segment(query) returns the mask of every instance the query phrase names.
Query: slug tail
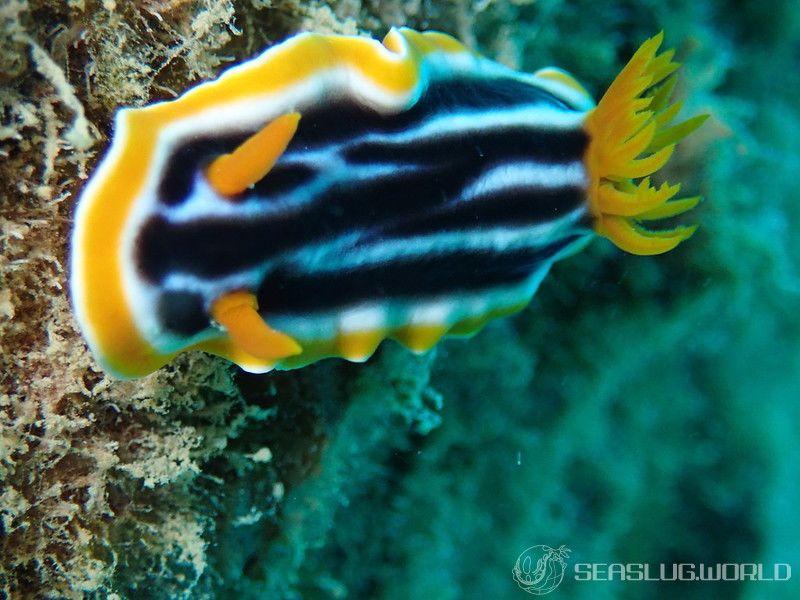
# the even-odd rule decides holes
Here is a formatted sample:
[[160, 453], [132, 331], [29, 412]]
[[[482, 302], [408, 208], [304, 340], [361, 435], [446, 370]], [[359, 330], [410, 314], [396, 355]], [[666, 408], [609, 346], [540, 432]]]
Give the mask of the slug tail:
[[709, 115], [698, 115], [677, 124], [671, 124], [681, 107], [680, 102], [670, 104], [670, 97], [675, 85], [674, 73], [681, 65], [673, 61], [674, 49], [657, 54], [664, 37], [662, 32], [643, 43], [614, 81], [596, 107], [587, 116], [585, 127], [590, 139], [585, 158], [589, 179], [589, 206], [593, 216], [595, 230], [620, 248], [633, 254], [650, 255], [667, 252], [692, 235], [697, 226], [680, 226], [673, 229], [653, 231], [644, 226], [642, 222], [675, 216], [691, 209], [700, 201], [699, 197], [673, 199], [681, 186], [664, 183], [658, 187], [651, 184], [649, 177], [668, 163], [677, 143], [700, 126]]

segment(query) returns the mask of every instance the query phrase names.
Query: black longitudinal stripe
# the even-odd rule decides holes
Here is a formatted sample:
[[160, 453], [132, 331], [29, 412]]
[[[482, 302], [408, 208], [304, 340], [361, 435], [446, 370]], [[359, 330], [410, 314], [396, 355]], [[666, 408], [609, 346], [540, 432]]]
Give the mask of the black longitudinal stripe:
[[[345, 178], [322, 192], [312, 203], [287, 209], [283, 212], [247, 219], [229, 217], [191, 221], [187, 223], [173, 223], [163, 217], [153, 217], [143, 227], [137, 241], [137, 259], [142, 275], [152, 282], [158, 282], [171, 272], [181, 272], [209, 278], [216, 278], [258, 265], [283, 252], [306, 246], [329, 242], [340, 236], [360, 231], [370, 235], [381, 235], [381, 230], [412, 220], [422, 222], [456, 201], [464, 188], [483, 170], [502, 164], [522, 162], [519, 157], [491, 157], [505, 159], [503, 163], [488, 162], [490, 158], [476, 153], [467, 161], [397, 171], [377, 177], [358, 180]], [[488, 208], [489, 219], [499, 220], [502, 207]], [[534, 214], [539, 214], [539, 209], [532, 203], [531, 208]], [[569, 194], [564, 202], [570, 202], [575, 198]], [[533, 216], [524, 222], [536, 221], [539, 217]]]
[[534, 103], [540, 103], [567, 110], [575, 110], [560, 98], [547, 91], [528, 82], [505, 76], [479, 77], [464, 77], [460, 75], [456, 78], [435, 80], [431, 83], [426, 91], [432, 104], [450, 112], [457, 108], [505, 108]]
[[320, 172], [305, 163], [278, 162], [270, 171], [267, 176], [258, 181], [248, 193], [248, 197], [259, 197], [268, 200], [287, 193], [302, 186], [310, 185]]
[[578, 186], [565, 186], [560, 188], [546, 189], [520, 186], [503, 189], [493, 194], [448, 204], [422, 215], [413, 215], [386, 226], [381, 231], [381, 235], [388, 238], [400, 238], [428, 234], [439, 231], [461, 231], [490, 226], [512, 225], [519, 227], [529, 224], [534, 224], [562, 217], [581, 206], [585, 202], [586, 194], [585, 188]]
[[456, 194], [464, 182], [459, 177], [460, 165], [451, 165], [448, 170], [431, 173], [422, 168], [360, 181], [346, 179], [326, 190], [320, 199], [308, 208], [290, 209], [282, 213], [254, 219], [226, 218], [197, 220], [186, 223], [174, 223], [160, 216], [153, 217], [145, 223], [136, 241], [137, 261], [143, 276], [152, 282], [160, 282], [168, 273], [176, 271], [206, 277], [219, 277], [257, 265], [282, 252], [311, 244], [321, 243], [358, 230], [379, 228], [386, 219], [423, 211], [445, 202]]
[[[197, 140], [192, 144], [183, 146], [173, 153], [167, 168], [157, 190], [159, 200], [169, 206], [179, 205], [190, 195], [197, 171], [202, 169], [215, 157], [232, 151], [250, 136], [252, 131], [215, 138], [206, 138]], [[306, 164], [286, 162], [279, 162], [270, 171], [268, 176], [257, 182], [248, 194], [268, 199], [287, 192], [299, 186], [307, 185], [317, 176], [318, 171]]]
[[156, 308], [159, 320], [165, 328], [175, 333], [185, 336], [189, 336], [201, 331], [209, 326], [209, 318], [205, 310], [203, 297], [197, 293], [181, 291], [168, 291], [160, 294]]
[[417, 126], [438, 114], [451, 114], [481, 109], [503, 109], [538, 104], [570, 110], [560, 99], [545, 91], [530, 84], [509, 78], [476, 78], [438, 79], [431, 82], [416, 103], [409, 109], [398, 114], [385, 115], [351, 100], [335, 100], [322, 106], [311, 107], [303, 112], [301, 124], [287, 151], [297, 149], [301, 150], [344, 141], [363, 136], [370, 133], [389, 133], [403, 131]]
[[238, 132], [220, 136], [193, 138], [185, 142], [175, 149], [168, 160], [163, 174], [157, 188], [157, 194], [160, 202], [169, 206], [179, 205], [187, 199], [192, 189], [194, 179], [198, 171], [214, 157], [222, 154], [231, 152], [249, 136], [252, 132]]
[[257, 292], [261, 314], [289, 314], [333, 310], [370, 300], [381, 302], [391, 299], [421, 299], [520, 283], [542, 267], [544, 263], [582, 236], [571, 235], [544, 247], [491, 252], [485, 251], [460, 251], [444, 254], [438, 254], [322, 273], [304, 273], [289, 265], [277, 269], [267, 275]]
[[[303, 115], [297, 132], [287, 149], [287, 154], [336, 143], [373, 132], [398, 132], [419, 124], [436, 114], [482, 108], [507, 108], [539, 103], [562, 108], [568, 108], [561, 100], [545, 91], [526, 83], [507, 78], [437, 80], [430, 83], [427, 90], [411, 109], [395, 115], [385, 115], [348, 99], [334, 100], [321, 106], [314, 106], [302, 109]], [[182, 142], [173, 151], [166, 163], [157, 191], [160, 202], [170, 206], [179, 204], [186, 200], [191, 191], [195, 175], [207, 163], [220, 154], [231, 151], [266, 123], [246, 131], [233, 131], [222, 134], [193, 137]]]
[[403, 142], [379, 141], [367, 141], [357, 142], [343, 151], [343, 155], [349, 162], [359, 164], [418, 162], [425, 164], [434, 164], [443, 160], [454, 161], [468, 161], [477, 155], [489, 158], [511, 154], [516, 154], [532, 161], [549, 163], [581, 160], [589, 140], [581, 128], [561, 130], [539, 130], [522, 126], [516, 127], [503, 126], [491, 128], [477, 128], [471, 131], [455, 132], [433, 138], [411, 140]]

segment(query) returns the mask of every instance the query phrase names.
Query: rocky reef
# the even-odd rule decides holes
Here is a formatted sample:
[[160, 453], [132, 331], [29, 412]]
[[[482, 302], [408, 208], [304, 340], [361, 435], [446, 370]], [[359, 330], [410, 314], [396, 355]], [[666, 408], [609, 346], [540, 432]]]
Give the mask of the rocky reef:
[[[800, 265], [798, 176], [800, 15], [792, 1], [777, 0], [764, 7], [752, 2], [623, 0], [325, 1], [274, 0], [3, 0], [0, 11], [0, 598], [523, 598], [510, 574], [517, 556], [532, 544], [569, 545], [571, 562], [704, 563], [798, 563], [800, 472], [794, 453], [800, 442]], [[552, 64], [569, 69], [598, 96], [641, 41], [662, 29], [684, 63], [680, 88], [689, 115], [706, 110], [713, 118], [680, 148], [669, 177], [704, 195], [698, 234], [671, 254], [650, 258], [623, 255], [603, 240], [555, 267], [528, 310], [493, 323], [471, 341], [447, 340], [426, 356], [413, 356], [389, 341], [363, 366], [331, 359], [297, 371], [252, 376], [205, 354], [185, 355], [149, 378], [125, 382], [108, 379], [93, 362], [75, 326], [66, 292], [67, 242], [74, 203], [83, 181], [107, 145], [115, 108], [168, 98], [299, 30], [382, 35], [392, 24], [448, 31], [486, 55], [525, 71]], [[795, 598], [800, 592], [797, 579], [779, 583], [746, 581], [693, 584], [680, 588], [681, 597], [759, 598]], [[674, 598], [674, 583], [564, 582], [561, 591], [573, 598]]]

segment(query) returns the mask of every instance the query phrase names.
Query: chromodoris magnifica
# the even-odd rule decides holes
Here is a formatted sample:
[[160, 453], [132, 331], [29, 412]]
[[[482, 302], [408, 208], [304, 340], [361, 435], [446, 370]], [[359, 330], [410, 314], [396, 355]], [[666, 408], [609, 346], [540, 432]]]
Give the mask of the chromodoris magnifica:
[[572, 76], [554, 67], [524, 75], [476, 54], [447, 34], [393, 28], [381, 43], [367, 38], [306, 33], [295, 36], [171, 101], [118, 111], [112, 145], [79, 199], [72, 240], [71, 293], [79, 324], [101, 366], [116, 376], [134, 377], [153, 372], [183, 350], [197, 349], [223, 356], [249, 371], [294, 368], [330, 355], [364, 361], [387, 336], [420, 353], [446, 335], [471, 336], [490, 319], [524, 308], [554, 261], [578, 251], [597, 233], [636, 255], [668, 252], [693, 232], [691, 225], [653, 232], [642, 223], [681, 214], [695, 206], [699, 197], [675, 199], [678, 185], [653, 185], [649, 177], [668, 161], [676, 143], [702, 123], [704, 114], [672, 125], [681, 105], [669, 101], [675, 83], [673, 51], [658, 54], [662, 34], [645, 41], [597, 104]]

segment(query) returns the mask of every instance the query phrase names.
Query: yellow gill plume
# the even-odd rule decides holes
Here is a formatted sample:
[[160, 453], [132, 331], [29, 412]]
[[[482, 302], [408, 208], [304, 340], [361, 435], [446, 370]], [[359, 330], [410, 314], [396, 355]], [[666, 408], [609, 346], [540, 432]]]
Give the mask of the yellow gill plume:
[[668, 103], [676, 81], [672, 75], [680, 65], [672, 61], [674, 50], [656, 54], [664, 38], [662, 32], [643, 43], [614, 81], [596, 107], [587, 116], [585, 127], [590, 139], [585, 159], [590, 180], [589, 205], [595, 220], [593, 228], [620, 248], [634, 254], [649, 255], [667, 252], [692, 235], [698, 226], [680, 226], [673, 229], [654, 231], [645, 228], [641, 222], [675, 216], [695, 207], [700, 200], [700, 196], [672, 200], [681, 186], [664, 183], [657, 187], [651, 184], [650, 176], [664, 166], [670, 158], [678, 142], [701, 125], [709, 115], [699, 115], [675, 125], [669, 125], [680, 110], [682, 103]]

